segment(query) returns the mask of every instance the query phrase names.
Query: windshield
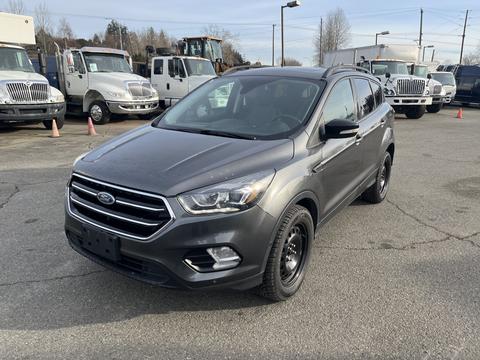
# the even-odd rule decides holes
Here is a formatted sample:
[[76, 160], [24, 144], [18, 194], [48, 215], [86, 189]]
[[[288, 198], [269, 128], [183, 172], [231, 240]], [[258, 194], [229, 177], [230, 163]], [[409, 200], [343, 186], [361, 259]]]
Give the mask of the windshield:
[[308, 119], [324, 87], [324, 82], [267, 76], [239, 76], [218, 78], [208, 82], [187, 96], [172, 108], [155, 124], [161, 128], [214, 135], [252, 139], [275, 139], [286, 138], [304, 124]]
[[449, 85], [454, 86], [455, 84], [455, 79], [452, 73], [433, 73], [431, 74], [433, 79], [440, 82], [443, 85]]
[[16, 71], [31, 72], [35, 72], [31, 62], [25, 50], [23, 49], [0, 47], [0, 71]]
[[90, 53], [85, 52], [83, 53], [86, 63], [88, 72], [121, 72], [130, 73], [132, 72], [128, 63], [123, 55], [117, 54], [112, 54]]
[[210, 61], [195, 59], [184, 59], [184, 62], [189, 76], [212, 75], [216, 75], [213, 67], [211, 62]]
[[405, 62], [395, 61], [372, 61], [372, 69], [373, 75], [378, 76], [383, 76], [387, 73], [394, 74], [408, 75], [409, 73], [407, 68], [407, 64]]
[[413, 75], [424, 78], [427, 78], [428, 72], [428, 68], [429, 67], [425, 66], [414, 65], [414, 71]]

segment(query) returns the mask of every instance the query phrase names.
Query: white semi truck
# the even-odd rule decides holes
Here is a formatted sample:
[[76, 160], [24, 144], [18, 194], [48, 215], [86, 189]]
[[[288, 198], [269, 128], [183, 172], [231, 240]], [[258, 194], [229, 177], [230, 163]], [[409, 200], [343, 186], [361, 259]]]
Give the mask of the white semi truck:
[[150, 81], [153, 87], [157, 91], [159, 96], [160, 106], [167, 107], [173, 105], [183, 97], [196, 88], [207, 81], [216, 77], [215, 70], [210, 60], [197, 57], [168, 55], [166, 56], [156, 56], [151, 59]]
[[107, 124], [110, 120], [111, 114], [123, 114], [136, 115], [142, 118], [151, 118], [158, 107], [158, 94], [147, 79], [133, 73], [128, 52], [116, 49], [97, 47], [83, 47], [79, 49], [67, 49], [62, 53], [57, 45], [56, 57], [60, 89], [65, 96], [69, 112], [88, 113], [95, 124]]
[[42, 122], [46, 128], [51, 129], [52, 125], [52, 119], [56, 119], [57, 127], [61, 128], [64, 122], [65, 106], [64, 97], [60, 91], [50, 85], [45, 77], [35, 72], [26, 50], [21, 45], [35, 45], [35, 39], [34, 26], [32, 17], [5, 13], [0, 13], [0, 125], [32, 124]]
[[427, 79], [422, 78], [409, 74], [408, 63], [417, 63], [419, 58], [419, 49], [417, 46], [403, 45], [379, 45], [345, 49], [326, 53], [324, 59], [324, 66], [330, 66], [346, 64], [358, 65], [367, 69], [382, 82], [386, 99], [389, 104], [392, 105], [397, 113], [403, 113], [409, 118], [417, 119], [423, 116], [427, 106], [432, 105], [432, 98], [427, 83]]

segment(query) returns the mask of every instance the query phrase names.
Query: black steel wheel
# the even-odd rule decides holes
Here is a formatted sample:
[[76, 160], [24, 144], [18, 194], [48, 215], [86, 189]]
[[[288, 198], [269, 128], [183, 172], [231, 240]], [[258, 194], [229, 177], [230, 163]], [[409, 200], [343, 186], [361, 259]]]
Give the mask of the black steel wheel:
[[287, 299], [296, 293], [303, 281], [308, 263], [311, 247], [314, 237], [314, 225], [312, 217], [309, 211], [305, 208], [299, 205], [295, 205], [288, 210], [282, 219], [269, 255], [264, 274], [263, 282], [259, 289], [260, 294], [265, 297], [275, 301], [282, 301]]

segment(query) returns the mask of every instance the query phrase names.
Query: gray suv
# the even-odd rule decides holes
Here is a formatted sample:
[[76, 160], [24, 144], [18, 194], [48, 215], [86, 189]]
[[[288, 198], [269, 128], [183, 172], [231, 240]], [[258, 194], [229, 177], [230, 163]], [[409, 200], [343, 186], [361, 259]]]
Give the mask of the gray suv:
[[380, 203], [387, 194], [394, 151], [393, 110], [384, 100], [382, 88], [377, 79], [357, 68], [335, 67], [330, 69], [285, 67], [253, 69], [236, 72], [211, 80], [191, 93], [148, 125], [133, 130], [76, 159], [66, 191], [66, 213], [65, 230], [70, 244], [77, 252], [106, 267], [142, 281], [167, 287], [180, 287], [192, 289], [225, 287], [237, 289], [257, 288], [262, 295], [274, 300], [285, 300], [296, 292], [303, 281], [316, 231], [336, 213], [360, 196], [372, 203]]

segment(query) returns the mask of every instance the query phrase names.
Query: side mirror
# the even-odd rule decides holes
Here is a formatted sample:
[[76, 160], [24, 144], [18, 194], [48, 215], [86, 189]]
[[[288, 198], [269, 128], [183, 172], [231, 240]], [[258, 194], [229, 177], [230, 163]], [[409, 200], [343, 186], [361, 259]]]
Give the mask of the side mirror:
[[388, 72], [387, 73], [386, 71], [385, 76], [388, 80], [391, 76], [392, 75]]
[[429, 74], [427, 74], [427, 78], [430, 79], [432, 78], [432, 76], [429, 72]]
[[359, 127], [358, 123], [356, 123], [350, 120], [340, 119], [335, 119], [328, 122], [325, 126], [325, 139], [331, 139], [348, 138], [356, 136], [358, 131]]

